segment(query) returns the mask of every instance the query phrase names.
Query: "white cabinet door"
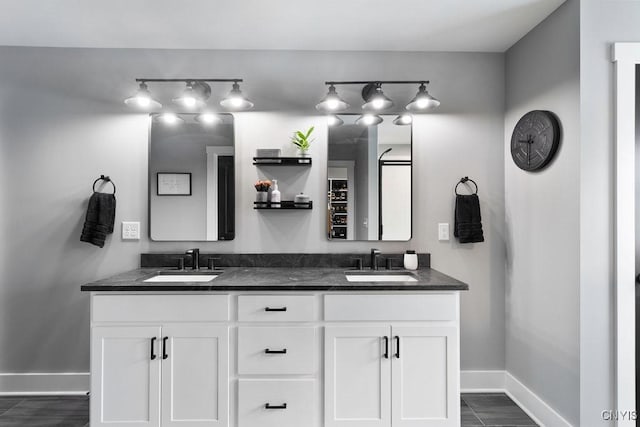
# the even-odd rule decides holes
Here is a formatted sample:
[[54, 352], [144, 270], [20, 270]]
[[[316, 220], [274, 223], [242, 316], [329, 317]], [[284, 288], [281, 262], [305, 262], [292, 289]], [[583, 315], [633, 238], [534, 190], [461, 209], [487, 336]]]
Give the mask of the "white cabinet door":
[[371, 327], [367, 326], [347, 327], [325, 327], [325, 427], [390, 427], [391, 392], [390, 377], [391, 372], [389, 335], [391, 327], [381, 326]]
[[161, 330], [160, 326], [120, 326], [118, 327], [96, 327], [92, 328], [91, 357], [92, 374], [91, 379], [91, 426], [128, 427], [159, 427], [160, 380], [161, 358], [159, 354]]
[[229, 387], [228, 362], [228, 327], [203, 324], [168, 324], [163, 326], [160, 347], [162, 362], [162, 427], [219, 427], [228, 425], [228, 391]]
[[458, 336], [456, 327], [393, 327], [392, 328], [392, 393], [393, 397], [392, 410], [392, 427], [440, 427], [459, 426], [460, 418], [459, 393], [459, 379]]

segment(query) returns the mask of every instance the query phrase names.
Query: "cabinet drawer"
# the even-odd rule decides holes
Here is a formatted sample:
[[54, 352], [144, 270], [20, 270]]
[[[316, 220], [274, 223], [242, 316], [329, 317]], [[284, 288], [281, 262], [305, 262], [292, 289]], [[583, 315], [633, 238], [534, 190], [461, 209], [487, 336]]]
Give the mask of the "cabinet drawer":
[[315, 296], [281, 295], [242, 295], [238, 297], [238, 320], [241, 321], [311, 321], [315, 320]]
[[313, 374], [316, 370], [316, 328], [312, 327], [238, 327], [238, 374]]
[[[314, 427], [319, 426], [316, 411], [318, 403], [315, 397], [315, 380], [239, 380], [238, 417], [238, 427]], [[271, 407], [275, 406], [280, 408], [267, 409], [267, 405]]]
[[452, 321], [458, 318], [457, 294], [408, 295], [325, 295], [325, 321], [373, 321], [377, 320], [394, 321]]
[[104, 322], [147, 321], [164, 322], [227, 321], [229, 317], [229, 295], [98, 295], [93, 297], [92, 308], [92, 321], [97, 322]]

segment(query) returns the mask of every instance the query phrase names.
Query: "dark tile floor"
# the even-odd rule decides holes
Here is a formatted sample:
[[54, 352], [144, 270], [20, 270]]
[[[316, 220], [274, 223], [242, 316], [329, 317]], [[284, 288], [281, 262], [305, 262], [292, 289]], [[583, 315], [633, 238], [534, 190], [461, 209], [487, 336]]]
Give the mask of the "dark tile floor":
[[[26, 397], [0, 397], [0, 427], [88, 427], [88, 398], [83, 396], [63, 396], [58, 397], [50, 396], [39, 397], [30, 396]], [[461, 398], [461, 409], [462, 427], [483, 426], [537, 426], [507, 395], [500, 393], [463, 394]]]

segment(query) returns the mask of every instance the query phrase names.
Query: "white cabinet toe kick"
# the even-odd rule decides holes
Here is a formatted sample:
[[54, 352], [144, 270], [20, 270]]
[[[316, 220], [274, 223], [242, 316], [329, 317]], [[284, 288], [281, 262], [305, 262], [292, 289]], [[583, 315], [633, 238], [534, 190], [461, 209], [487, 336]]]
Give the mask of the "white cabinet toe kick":
[[129, 427], [402, 427], [460, 426], [459, 345], [459, 291], [391, 292], [387, 293], [325, 292], [273, 292], [178, 293], [92, 292], [91, 297], [91, 381], [90, 426]]

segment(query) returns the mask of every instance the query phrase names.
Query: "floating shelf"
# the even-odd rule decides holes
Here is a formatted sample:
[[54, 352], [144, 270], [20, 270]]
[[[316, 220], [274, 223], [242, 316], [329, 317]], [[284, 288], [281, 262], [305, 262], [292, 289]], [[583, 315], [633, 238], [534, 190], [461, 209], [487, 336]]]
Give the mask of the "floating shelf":
[[253, 157], [253, 165], [262, 166], [312, 166], [312, 157]]
[[271, 202], [254, 202], [254, 209], [267, 210], [295, 210], [293, 209], [302, 210], [308, 210], [312, 209], [313, 203], [312, 201], [300, 203], [297, 203], [293, 201], [281, 201], [279, 207], [275, 207]]

